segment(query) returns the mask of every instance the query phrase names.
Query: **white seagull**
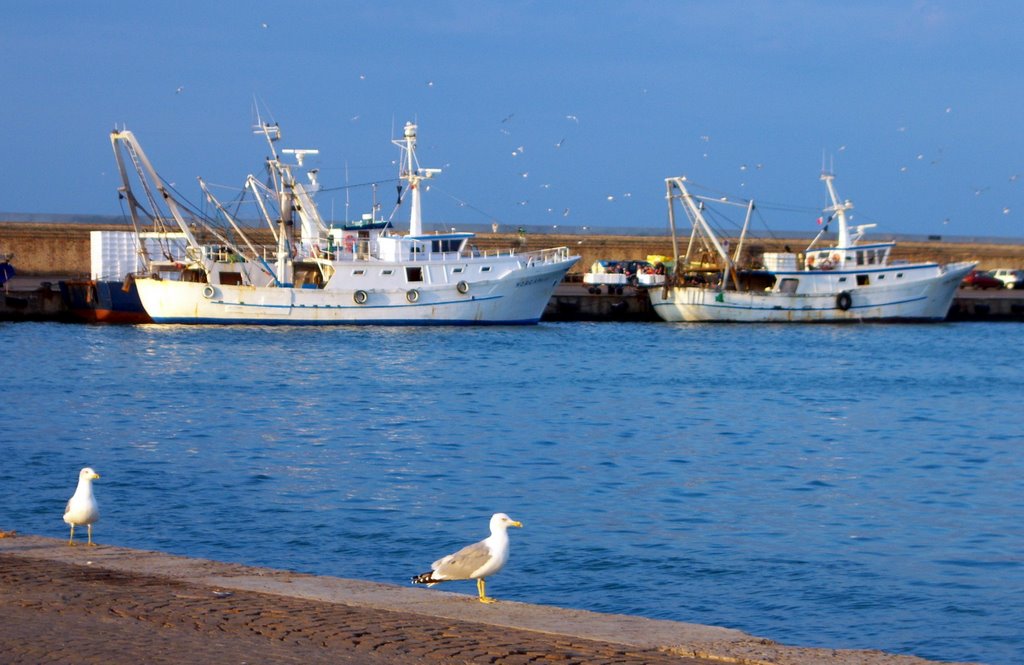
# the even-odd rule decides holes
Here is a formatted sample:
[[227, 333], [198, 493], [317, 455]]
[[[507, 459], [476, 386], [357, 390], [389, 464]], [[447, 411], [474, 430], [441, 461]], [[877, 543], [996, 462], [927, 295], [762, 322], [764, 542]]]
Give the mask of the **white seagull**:
[[434, 562], [431, 566], [432, 570], [412, 578], [412, 583], [432, 586], [440, 582], [459, 580], [476, 579], [480, 603], [495, 603], [495, 599], [485, 596], [485, 578], [500, 571], [508, 560], [509, 552], [509, 537], [507, 531], [509, 527], [522, 527], [521, 522], [512, 520], [506, 513], [495, 513], [490, 520], [490, 536], [484, 540], [466, 547], [453, 554], [448, 555]]
[[87, 467], [80, 470], [78, 486], [74, 494], [67, 503], [64, 514], [63, 519], [70, 527], [70, 534], [69, 545], [74, 545], [74, 529], [76, 525], [87, 525], [88, 531], [88, 545], [93, 545], [91, 538], [91, 532], [92, 524], [99, 520], [99, 508], [93, 493], [92, 481], [101, 477], [91, 468]]

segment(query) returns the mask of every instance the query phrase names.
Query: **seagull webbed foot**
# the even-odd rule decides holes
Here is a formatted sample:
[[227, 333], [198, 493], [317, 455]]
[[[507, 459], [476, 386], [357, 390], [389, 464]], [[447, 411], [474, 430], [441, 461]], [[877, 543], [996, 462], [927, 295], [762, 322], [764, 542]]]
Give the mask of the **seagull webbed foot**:
[[486, 604], [492, 604], [498, 602], [494, 598], [486, 596], [485, 587], [485, 578], [478, 578], [477, 582], [479, 601]]

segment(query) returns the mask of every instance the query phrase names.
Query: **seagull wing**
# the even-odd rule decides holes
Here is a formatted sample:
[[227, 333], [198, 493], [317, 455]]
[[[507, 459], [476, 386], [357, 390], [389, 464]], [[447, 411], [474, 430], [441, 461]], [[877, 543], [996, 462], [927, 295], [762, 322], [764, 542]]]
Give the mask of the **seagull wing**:
[[486, 542], [481, 541], [464, 548], [453, 554], [448, 555], [436, 561], [431, 565], [436, 579], [470, 579], [473, 573], [485, 565], [492, 557], [492, 553]]

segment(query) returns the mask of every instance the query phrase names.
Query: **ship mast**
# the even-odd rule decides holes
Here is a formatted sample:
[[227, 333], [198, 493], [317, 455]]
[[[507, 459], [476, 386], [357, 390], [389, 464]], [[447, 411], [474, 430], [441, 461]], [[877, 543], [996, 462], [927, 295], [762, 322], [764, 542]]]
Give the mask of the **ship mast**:
[[278, 243], [276, 254], [276, 276], [280, 283], [292, 284], [292, 267], [291, 263], [294, 229], [290, 171], [281, 164], [275, 144], [281, 137], [279, 125], [260, 122], [254, 129], [254, 133], [262, 133], [267, 141], [272, 156], [267, 158], [271, 178], [277, 200], [279, 214], [277, 219], [278, 231], [276, 235]]
[[[737, 290], [741, 290], [735, 262], [726, 248], [722, 244], [714, 231], [702, 214], [703, 204], [697, 204], [696, 200], [702, 198], [691, 195], [685, 185], [687, 178], [683, 176], [679, 177], [667, 178], [670, 220], [670, 224], [674, 227], [673, 198], [680, 199], [686, 212], [693, 224], [693, 231], [691, 235], [691, 243], [686, 256], [686, 263], [690, 259], [694, 237], [699, 236], [705, 245], [710, 244], [723, 262], [724, 270], [722, 285], [731, 277]], [[680, 193], [676, 198], [672, 194], [672, 186], [676, 187]], [[748, 211], [748, 220], [753, 207], [752, 202], [747, 205]], [[676, 258], [677, 263], [675, 274], [679, 275], [678, 254]], [[678, 251], [675, 246], [673, 251]]]
[[410, 236], [422, 235], [421, 196], [420, 181], [431, 178], [442, 170], [435, 168], [420, 168], [415, 155], [417, 125], [408, 121], [405, 125], [403, 140], [393, 140], [394, 144], [402, 149], [404, 153], [400, 170], [400, 178], [406, 180], [411, 194], [410, 208]]
[[847, 222], [846, 211], [853, 209], [853, 204], [848, 200], [844, 202], [840, 202], [833, 183], [835, 177], [833, 173], [823, 172], [820, 179], [825, 182], [832, 204], [824, 209], [825, 212], [830, 213], [839, 220], [839, 227], [837, 243], [837, 247], [842, 248], [850, 247], [850, 240]]

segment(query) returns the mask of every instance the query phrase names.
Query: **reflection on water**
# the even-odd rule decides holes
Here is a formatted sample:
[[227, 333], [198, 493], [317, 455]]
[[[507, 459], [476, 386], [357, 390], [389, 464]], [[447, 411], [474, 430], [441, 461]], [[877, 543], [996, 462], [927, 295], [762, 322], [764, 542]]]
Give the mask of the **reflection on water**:
[[1024, 394], [1019, 326], [971, 324], [915, 326], [724, 326], [641, 324], [573, 324], [481, 329], [116, 326], [0, 325], [6, 392], [0, 402], [0, 435], [7, 461], [0, 497], [4, 527], [62, 538], [61, 510], [81, 466], [92, 465], [103, 475], [96, 488], [104, 513], [95, 530], [99, 542], [400, 584], [454, 546], [485, 535], [490, 513], [503, 510], [526, 524], [513, 538], [509, 568], [491, 581], [503, 598], [728, 626], [789, 643], [898, 651], [936, 658], [1011, 663], [1024, 649], [1024, 481], [1019, 396]]

